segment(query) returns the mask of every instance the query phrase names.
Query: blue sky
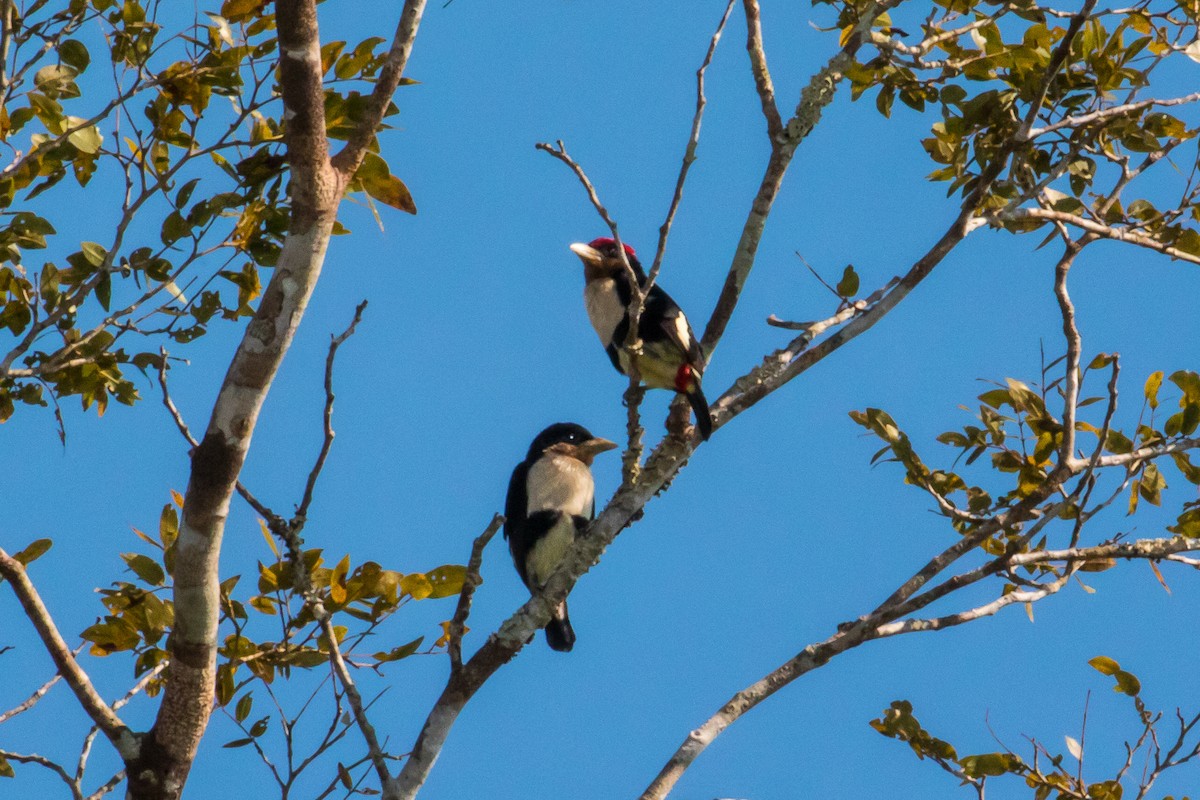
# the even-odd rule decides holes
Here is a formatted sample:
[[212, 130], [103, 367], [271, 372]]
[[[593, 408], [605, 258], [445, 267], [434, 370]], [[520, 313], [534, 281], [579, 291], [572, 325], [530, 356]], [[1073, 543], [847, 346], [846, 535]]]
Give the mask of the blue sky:
[[[566, 245], [606, 233], [572, 174], [533, 145], [561, 138], [588, 172], [628, 242], [650, 254], [671, 194], [694, 108], [694, 76], [722, 5], [548, 0], [509, 6], [461, 0], [429, 8], [407, 73], [422, 83], [401, 89], [383, 148], [420, 208], [416, 218], [383, 210], [383, 232], [362, 207], [346, 204], [342, 220], [354, 233], [334, 241], [313, 303], [266, 406], [242, 480], [265, 502], [284, 511], [297, 501], [320, 440], [321, 373], [329, 334], [343, 330], [359, 300], [370, 299], [364, 323], [338, 356], [336, 442], [309, 518], [308, 544], [406, 572], [465, 561], [473, 538], [502, 506], [509, 472], [544, 425], [569, 419], [615, 440], [624, 430], [623, 379], [612, 370], [583, 314], [581, 267]], [[981, 378], [1036, 380], [1042, 343], [1052, 358], [1062, 351], [1052, 287], [1054, 248], [1033, 252], [1039, 238], [979, 231], [882, 323], [717, 433], [570, 597], [578, 644], [569, 656], [548, 651], [540, 637], [481, 691], [459, 720], [423, 798], [636, 797], [687, 733], [736, 691], [877, 603], [954, 536], [894, 465], [868, 466], [878, 446], [846, 414], [872, 405], [890, 411], [928, 461], [947, 467], [956, 455], [931, 437], [969, 423]], [[1151, 707], [1196, 709], [1191, 648], [1199, 589], [1189, 573], [1164, 566], [1169, 595], [1143, 563], [1096, 575], [1037, 606], [1033, 624], [1020, 609], [944, 633], [870, 643], [798, 681], [739, 722], [699, 759], [673, 795], [680, 798], [963, 797], [953, 779], [867, 727], [893, 699], [911, 698], [925, 727], [970, 753], [999, 750], [988, 729], [1025, 757], [1030, 735], [1063, 753], [1062, 734], [1076, 736], [1089, 691], [1088, 754], [1100, 779], [1115, 769], [1122, 737], [1137, 734], [1131, 704], [1085, 662], [1105, 653], [1142, 678]], [[704, 380], [710, 400], [787, 338], [764, 318], [817, 319], [836, 305], [793, 254], [798, 251], [830, 280], [853, 262], [867, 292], [908, 269], [955, 215], [918, 142], [934, 119], [897, 106], [891, 121], [843, 95], [800, 149], [763, 241], [756, 270]], [[163, 503], [187, 484], [187, 449], [146, 381], [140, 407], [113, 407], [101, 421], [68, 402], [65, 449], [49, 412], [22, 410], [4, 426], [6, 550], [47, 535], [57, 543], [30, 571], [69, 640], [102, 612], [90, 589], [126, 577], [118, 553], [140, 549], [129, 527], [153, 530]], [[708, 74], [709, 104], [700, 147], [660, 280], [701, 329], [719, 292], [767, 151], [737, 11]], [[1072, 277], [1086, 353], [1120, 351], [1123, 368], [1121, 424], [1134, 427], [1147, 373], [1196, 367], [1195, 267], [1107, 244], [1088, 249]], [[802, 3], [764, 3], [767, 52], [784, 109], [835, 48], [825, 12]], [[371, 716], [394, 752], [406, 752], [446, 676], [446, 657], [414, 657], [389, 667]], [[171, 374], [175, 399], [195, 430], [203, 427], [239, 331], [218, 325]], [[268, 776], [251, 751], [219, 748], [238, 734], [217, 715], [193, 771], [188, 796], [205, 798], [229, 787], [269, 794]], [[51, 673], [8, 591], [0, 592], [3, 683], [0, 708], [12, 707]], [[470, 650], [527, 598], [499, 538], [489, 548], [465, 646]], [[84, 731], [82, 716], [59, 686], [40, 708], [0, 728], [0, 748], [70, 753], [49, 727]], [[251, 509], [236, 501], [227, 532], [222, 570], [249, 575], [269, 556]], [[1195, 493], [1171, 470], [1164, 511], [1097, 518], [1092, 541], [1123, 531], [1154, 537]], [[368, 2], [322, 5], [325, 40], [390, 33], [392, 13]], [[399, 612], [382, 631], [390, 646], [436, 632], [453, 605], [428, 601]], [[103, 695], [117, 697], [130, 682], [129, 664], [86, 661]], [[601, 501], [619, 484], [619, 457], [606, 453], [593, 468]], [[1200, 785], [1194, 766], [1161, 783], [1158, 796]], [[667, 396], [658, 391], [642, 407], [651, 432], [665, 415]], [[991, 799], [1029, 796], [1015, 781], [991, 788]], [[143, 699], [127, 710], [134, 724], [148, 723], [153, 707]], [[981, 592], [937, 608], [944, 613], [990, 596]], [[98, 745], [96, 779], [112, 759]]]

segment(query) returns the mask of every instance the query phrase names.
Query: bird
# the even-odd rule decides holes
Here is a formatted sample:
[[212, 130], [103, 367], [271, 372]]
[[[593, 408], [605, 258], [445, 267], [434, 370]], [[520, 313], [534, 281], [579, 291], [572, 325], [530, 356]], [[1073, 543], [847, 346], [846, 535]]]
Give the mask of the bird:
[[[556, 423], [547, 427], [534, 438], [523, 461], [513, 471], [506, 496], [504, 533], [518, 575], [532, 594], [539, 592], [562, 560], [576, 537], [595, 516], [594, 481], [590, 468], [595, 455], [618, 447], [615, 442], [595, 436], [583, 426], [573, 423]], [[570, 652], [576, 640], [564, 598], [554, 609], [545, 629], [547, 643], [555, 651]]]
[[[638, 334], [643, 343], [643, 351], [637, 362], [639, 374], [646, 387], [668, 389], [684, 395], [693, 409], [701, 438], [707, 440], [713, 430], [708, 404], [701, 386], [704, 358], [700, 345], [680, 307], [656, 282], [648, 292], [638, 324]], [[629, 277], [612, 238], [602, 237], [587, 243], [574, 243], [569, 247], [583, 262], [585, 279], [584, 300], [588, 316], [614, 367], [622, 374], [628, 375], [628, 355], [624, 347], [629, 327], [629, 305], [632, 295]], [[645, 288], [647, 277], [632, 247], [626, 243], [624, 249], [640, 287]]]

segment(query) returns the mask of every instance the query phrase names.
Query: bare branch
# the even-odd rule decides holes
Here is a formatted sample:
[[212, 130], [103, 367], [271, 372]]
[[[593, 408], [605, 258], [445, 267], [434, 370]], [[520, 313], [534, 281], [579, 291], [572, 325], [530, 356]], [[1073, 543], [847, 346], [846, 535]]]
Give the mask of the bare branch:
[[333, 166], [347, 176], [352, 175], [357, 169], [381, 125], [393, 95], [400, 84], [413, 46], [426, 4], [426, 0], [405, 0], [388, 55], [375, 82], [366, 110], [358, 121], [355, 129], [340, 152], [332, 158]]
[[[167, 360], [169, 355], [165, 348], [160, 347], [160, 360], [158, 366], [158, 376], [164, 405], [171, 416], [181, 434], [193, 449], [199, 445], [182, 415], [170, 395], [167, 379]], [[282, 520], [273, 511], [255, 497], [239, 480], [235, 486], [237, 492], [258, 514], [268, 521], [275, 520]]]
[[1081, 336], [1076, 324], [1075, 310], [1067, 289], [1067, 277], [1074, 260], [1087, 242], [1076, 242], [1065, 236], [1066, 242], [1065, 252], [1056, 265], [1054, 290], [1060, 309], [1063, 333], [1067, 344], [1063, 405], [1062, 442], [1059, 452], [1059, 464], [1070, 465], [1075, 461], [1075, 425], [1082, 371], [1080, 363], [1082, 344]]
[[757, 0], [744, 0], [743, 4], [747, 25], [747, 41], [746, 48], [749, 54], [752, 72], [767, 128], [768, 137], [773, 142], [780, 140], [784, 134], [783, 122], [777, 104], [763, 44], [760, 9]]
[[624, 483], [631, 484], [638, 480], [643, 444], [642, 437], [644, 433], [640, 420], [639, 408], [645, 392], [640, 387], [641, 378], [638, 362], [642, 349], [639, 333], [639, 321], [647, 294], [653, 283], [653, 275], [643, 284], [638, 278], [629, 262], [617, 225], [601, 202], [594, 186], [583, 169], [566, 151], [561, 139], [553, 147], [546, 143], [536, 143], [535, 148], [551, 155], [569, 167], [583, 185], [594, 208], [610, 229], [618, 256], [622, 260], [630, 290], [630, 300], [627, 307], [629, 323], [625, 341], [622, 345], [628, 356], [627, 376], [629, 381], [624, 400], [627, 410], [627, 423], [628, 443], [622, 458]]
[[474, 592], [482, 582], [480, 571], [484, 550], [492, 538], [504, 523], [505, 519], [502, 514], [495, 514], [488, 526], [474, 541], [468, 563], [465, 578], [455, 611], [448, 630], [448, 651], [453, 673], [462, 668], [461, 650], [466, 621], [469, 615]]
[[[31, 694], [29, 698], [13, 708], [3, 713], [0, 713], [0, 724], [30, 709], [62, 678], [62, 674], [58, 673]], [[82, 646], [73, 653], [78, 654], [82, 648]]]
[[0, 548], [0, 575], [10, 583], [25, 614], [32, 623], [55, 665], [87, 714], [113, 744], [124, 759], [132, 758], [139, 749], [134, 735], [95, 690], [86, 672], [81, 668], [59, 632], [49, 612], [29, 578], [24, 566]]
[[62, 766], [48, 758], [35, 753], [23, 754], [0, 749], [0, 758], [18, 763], [36, 764], [49, 770], [59, 776], [71, 791], [72, 797], [78, 800], [81, 796], [77, 787], [71, 777]]
[[1200, 92], [1181, 97], [1168, 99], [1150, 99], [1100, 109], [1084, 114], [1069, 116], [1040, 128], [1031, 128], [1028, 133], [1028, 138], [1033, 139], [1066, 128], [1077, 128], [1128, 114], [1133, 114], [1151, 107], [1168, 107], [1187, 104], [1200, 101]]
[[1064, 223], [1101, 237], [1131, 244], [1153, 250], [1183, 261], [1200, 265], [1200, 257], [1163, 243], [1145, 234], [1126, 228], [1116, 227], [1070, 213], [1048, 209], [1023, 207], [1006, 209], [988, 217], [988, 221], [1017, 221], [1029, 219], [1036, 219]]
[[758, 16], [757, 0], [744, 0], [749, 31], [748, 45], [758, 93], [767, 119], [771, 153], [758, 189], [745, 222], [721, 293], [703, 334], [701, 344], [702, 350], [708, 358], [721, 338], [735, 309], [743, 287], [753, 266], [768, 217], [796, 149], [816, 125], [823, 111], [833, 100], [847, 68], [853, 64], [865, 32], [869, 31], [876, 17], [900, 1], [894, 0], [875, 4], [866, 10], [854, 28], [845, 47], [831, 58], [812, 78], [802, 92], [794, 114], [785, 125], [774, 129], [770, 109], [776, 108], [774, 95], [766, 69], [765, 54], [761, 58], [761, 30], [755, 33]]
[[648, 274], [650, 283], [653, 283], [661, 267], [667, 241], [676, 212], [681, 202], [684, 187], [691, 164], [696, 160], [696, 152], [698, 145], [703, 113], [707, 102], [705, 94], [705, 73], [713, 58], [717, 46], [736, 0], [728, 0], [725, 10], [711, 39], [706, 55], [696, 73], [697, 85], [696, 107], [689, 139], [683, 158], [674, 193], [665, 219], [659, 230], [659, 237], [655, 256]]
[[331, 341], [326, 360], [324, 380], [325, 400], [323, 415], [323, 443], [315, 463], [307, 479], [302, 498], [295, 515], [298, 520], [305, 520], [315, 487], [333, 443], [335, 435], [332, 425], [333, 408], [335, 396], [333, 390], [333, 368], [337, 350], [355, 331], [368, 304], [367, 300], [363, 300], [356, 308], [351, 322], [341, 335], [331, 337]]

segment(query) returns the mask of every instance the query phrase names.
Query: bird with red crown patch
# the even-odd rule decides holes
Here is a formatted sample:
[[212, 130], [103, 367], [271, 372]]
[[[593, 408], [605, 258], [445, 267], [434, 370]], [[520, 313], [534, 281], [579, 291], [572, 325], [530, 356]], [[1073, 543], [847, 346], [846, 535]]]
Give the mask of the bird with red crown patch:
[[[684, 395], [694, 411], [701, 438], [707, 440], [712, 433], [712, 422], [707, 402], [701, 387], [704, 358], [699, 344], [681, 308], [656, 282], [647, 293], [638, 325], [638, 334], [643, 343], [643, 352], [638, 361], [638, 371], [646, 387], [668, 389]], [[629, 276], [613, 239], [602, 237], [585, 244], [576, 242], [569, 247], [583, 262], [585, 279], [584, 300], [588, 316], [614, 367], [622, 374], [628, 374], [628, 357], [624, 345], [630, 324], [628, 307], [633, 294]], [[647, 277], [632, 247], [626, 244], [623, 249], [640, 288], [644, 290]]]

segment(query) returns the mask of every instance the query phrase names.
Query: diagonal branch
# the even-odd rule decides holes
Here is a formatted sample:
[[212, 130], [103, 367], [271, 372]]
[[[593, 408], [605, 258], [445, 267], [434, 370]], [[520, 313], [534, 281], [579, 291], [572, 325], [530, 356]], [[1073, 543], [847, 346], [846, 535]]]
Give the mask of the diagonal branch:
[[751, 69], [766, 125], [768, 137], [773, 142], [780, 140], [784, 133], [784, 127], [775, 96], [773, 84], [767, 63], [763, 40], [760, 9], [757, 0], [744, 0], [743, 6], [747, 24], [747, 39], [746, 48], [750, 57]]
[[712, 61], [717, 46], [736, 0], [728, 0], [725, 10], [711, 39], [706, 55], [696, 73], [697, 87], [696, 106], [690, 136], [686, 147], [674, 192], [665, 220], [659, 230], [659, 237], [655, 256], [648, 274], [649, 284], [654, 282], [660, 270], [670, 230], [677, 210], [681, 202], [686, 179], [691, 166], [696, 159], [696, 151], [698, 147], [702, 118], [707, 102], [705, 94], [705, 74]]
[[137, 744], [133, 734], [97, 692], [85, 671], [81, 668], [59, 632], [49, 612], [29, 578], [25, 566], [0, 548], [0, 575], [10, 583], [25, 614], [32, 623], [57, 669], [87, 714], [113, 744], [124, 759], [131, 758], [137, 750]]
[[[642, 795], [640, 800], [661, 800], [667, 796], [686, 770], [713, 740], [745, 713], [799, 677], [823, 666], [834, 657], [869, 641], [909, 633], [936, 631], [993, 615], [1009, 605], [1032, 603], [1057, 593], [1071, 576], [1069, 571], [1050, 582], [1003, 595], [995, 600], [957, 613], [934, 618], [884, 621], [877, 612], [843, 628], [826, 640], [809, 645], [793, 658], [735, 695], [700, 727], [692, 731]], [[1108, 557], [1160, 560], [1176, 553], [1200, 550], [1200, 540], [1176, 538], [1153, 540], [1002, 557], [1004, 561], [1020, 559], [1023, 564], [1058, 562], [1076, 563]]]
[[357, 169], [381, 125], [393, 95], [399, 86], [409, 59], [427, 0], [406, 0], [404, 4], [387, 58], [376, 80], [366, 108], [355, 129], [341, 150], [332, 159], [333, 167], [345, 175], [352, 175]]
[[1070, 213], [1050, 209], [1036, 208], [1014, 208], [1004, 210], [988, 217], [989, 221], [1017, 221], [1033, 219], [1064, 223], [1100, 237], [1131, 244], [1153, 250], [1180, 260], [1200, 265], [1200, 256], [1161, 242], [1148, 235], [1127, 228], [1117, 227]]
[[[59, 672], [31, 694], [27, 699], [9, 710], [0, 714], [0, 724], [32, 708], [40, 699], [46, 695], [49, 691], [62, 677], [62, 673]], [[73, 653], [73, 655], [77, 654], [82, 648], [82, 646]]]
[[466, 630], [465, 624], [470, 612], [473, 596], [476, 589], [482, 582], [480, 572], [484, 550], [495, 534], [506, 521], [502, 514], [495, 514], [488, 526], [474, 541], [466, 570], [466, 575], [456, 608], [448, 630], [448, 652], [450, 659], [452, 672], [456, 672], [462, 668], [462, 640]]
[[901, 1], [891, 0], [869, 6], [851, 32], [845, 47], [829, 59], [803, 90], [794, 113], [785, 125], [776, 128], [774, 120], [778, 113], [761, 41], [757, 0], [744, 0], [748, 29], [748, 48], [757, 89], [767, 122], [767, 133], [772, 152], [743, 227], [723, 288], [702, 337], [701, 347], [707, 358], [719, 342], [737, 305], [743, 287], [753, 266], [766, 223], [796, 149], [817, 124], [825, 107], [831, 103], [847, 69], [852, 65], [864, 38], [878, 16]]

